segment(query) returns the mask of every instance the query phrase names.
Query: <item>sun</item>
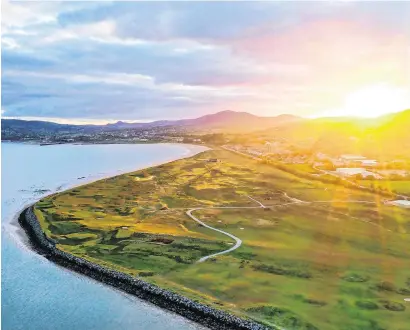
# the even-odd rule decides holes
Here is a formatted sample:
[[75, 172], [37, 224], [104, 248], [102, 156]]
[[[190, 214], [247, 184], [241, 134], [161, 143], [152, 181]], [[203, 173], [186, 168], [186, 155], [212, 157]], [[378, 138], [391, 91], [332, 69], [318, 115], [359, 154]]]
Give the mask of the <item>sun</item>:
[[399, 111], [410, 108], [410, 92], [404, 89], [383, 84], [379, 84], [362, 88], [355, 91], [346, 96], [345, 103], [341, 111], [344, 116], [370, 117], [377, 117], [386, 114]]
[[410, 109], [410, 90], [385, 84], [373, 84], [358, 89], [348, 94], [347, 94], [340, 107], [328, 109], [318, 114], [311, 115], [311, 118], [326, 117], [356, 117], [371, 118], [381, 116], [390, 113], [398, 112], [403, 110]]

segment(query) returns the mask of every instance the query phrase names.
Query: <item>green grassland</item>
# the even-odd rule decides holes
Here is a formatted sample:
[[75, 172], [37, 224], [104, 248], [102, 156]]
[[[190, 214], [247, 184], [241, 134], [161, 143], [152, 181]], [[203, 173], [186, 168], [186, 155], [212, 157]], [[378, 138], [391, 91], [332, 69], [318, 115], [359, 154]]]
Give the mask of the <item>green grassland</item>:
[[410, 181], [406, 180], [360, 180], [360, 185], [366, 186], [369, 187], [381, 188], [387, 191], [405, 195], [410, 197]]
[[[106, 179], [50, 196], [37, 203], [35, 211], [46, 234], [55, 240], [60, 248], [81, 257], [136, 276], [199, 301], [263, 323], [274, 328], [276, 324], [286, 329], [401, 330], [408, 329], [410, 306], [403, 299], [410, 296], [410, 211], [382, 204], [381, 197], [367, 192], [300, 178], [269, 165], [223, 150], [211, 150], [191, 157], [144, 170]], [[195, 216], [212, 226], [233, 234], [243, 240], [243, 245], [231, 253], [198, 263], [201, 257], [228, 249], [233, 243], [229, 237], [206, 228], [195, 222], [184, 213], [194, 207], [209, 208], [193, 212]], [[259, 206], [246, 196], [251, 196], [264, 204], [268, 208], [242, 209], [211, 209], [218, 206]], [[289, 197], [313, 203], [294, 203]], [[214, 163], [206, 162], [210, 158], [218, 158], [222, 162]], [[369, 203], [352, 203], [355, 199]]]
[[310, 165], [308, 164], [289, 164], [287, 165], [289, 169], [306, 173], [311, 174], [320, 174], [322, 173], [315, 169]]

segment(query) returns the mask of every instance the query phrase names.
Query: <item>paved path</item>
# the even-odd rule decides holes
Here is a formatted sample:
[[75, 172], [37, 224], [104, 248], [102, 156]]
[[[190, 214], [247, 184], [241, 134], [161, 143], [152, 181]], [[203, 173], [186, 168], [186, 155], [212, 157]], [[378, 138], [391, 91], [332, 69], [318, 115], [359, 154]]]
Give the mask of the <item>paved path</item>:
[[226, 250], [206, 256], [205, 256], [198, 260], [198, 263], [203, 262], [210, 258], [231, 252], [240, 247], [242, 243], [242, 240], [232, 234], [208, 225], [197, 218], [191, 213], [198, 210], [217, 209], [251, 209], [266, 208], [263, 204], [248, 195], [247, 197], [261, 206], [248, 206], [240, 207], [236, 206], [228, 207], [229, 206], [223, 207], [202, 207], [190, 209], [186, 213], [189, 217], [198, 223], [207, 228], [223, 234], [231, 238], [235, 241], [235, 245], [232, 247]]
[[285, 192], [284, 191], [284, 196], [290, 200], [294, 203], [310, 203], [306, 201], [305, 201], [295, 198], [291, 197]]
[[[203, 262], [210, 258], [231, 252], [235, 250], [241, 246], [242, 240], [234, 235], [206, 224], [193, 215], [192, 212], [200, 210], [219, 209], [256, 209], [270, 207], [281, 206], [285, 206], [295, 204], [300, 204], [323, 203], [333, 203], [337, 202], [346, 203], [364, 203], [375, 204], [375, 202], [358, 200], [352, 201], [305, 201], [293, 198], [284, 193], [286, 197], [293, 201], [289, 203], [270, 205], [265, 206], [260, 202], [250, 196], [246, 196], [250, 199], [260, 205], [258, 206], [242, 206], [244, 207], [236, 206], [214, 207], [201, 207], [189, 209], [186, 213], [189, 217], [198, 223], [207, 228], [212, 230], [223, 234], [231, 238], [235, 241], [235, 245], [232, 247], [226, 250], [206, 256], [205, 256], [198, 260], [198, 263]], [[373, 225], [378, 225], [367, 221], [363, 221]], [[364, 220], [356, 219], [362, 221]]]
[[194, 211], [205, 209], [209, 209], [207, 208], [195, 208], [187, 211], [186, 214], [195, 221], [202, 225], [203, 226], [210, 229], [221, 233], [235, 240], [236, 244], [232, 247], [230, 249], [206, 256], [198, 260], [198, 263], [206, 261], [208, 259], [219, 255], [228, 253], [236, 249], [240, 246], [241, 246], [242, 242], [240, 239], [235, 236], [231, 234], [216, 228], [210, 226], [201, 221], [193, 215], [192, 214], [193, 210]]
[[247, 197], [251, 200], [255, 202], [260, 205], [261, 208], [265, 208], [265, 207], [262, 203], [248, 195]]

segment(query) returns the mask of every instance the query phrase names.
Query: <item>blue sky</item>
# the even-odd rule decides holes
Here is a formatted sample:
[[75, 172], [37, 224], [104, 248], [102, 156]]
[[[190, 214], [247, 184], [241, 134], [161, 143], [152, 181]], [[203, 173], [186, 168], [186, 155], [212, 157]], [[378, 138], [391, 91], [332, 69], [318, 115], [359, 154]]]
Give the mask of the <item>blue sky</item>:
[[410, 3], [374, 2], [194, 2], [16, 2], [2, 1], [2, 116], [7, 117], [48, 119], [63, 122], [103, 122], [119, 120], [142, 121], [161, 119], [188, 118], [228, 109], [270, 116], [285, 113], [307, 116], [356, 114], [371, 115], [403, 109], [410, 105]]

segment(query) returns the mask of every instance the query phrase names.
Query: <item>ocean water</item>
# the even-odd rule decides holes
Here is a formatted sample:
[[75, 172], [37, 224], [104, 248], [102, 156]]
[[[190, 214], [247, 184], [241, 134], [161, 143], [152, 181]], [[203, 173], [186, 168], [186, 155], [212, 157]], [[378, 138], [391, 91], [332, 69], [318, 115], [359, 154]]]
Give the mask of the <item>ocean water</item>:
[[10, 143], [2, 143], [1, 203], [2, 237], [2, 275], [1, 280], [2, 330], [69, 330], [73, 329], [84, 330], [148, 329], [152, 330], [167, 329], [204, 329], [204, 328], [179, 316], [75, 273], [66, 270], [55, 265], [28, 248], [24, 241], [24, 235], [15, 223], [15, 216], [24, 206], [47, 194], [100, 178], [154, 165], [190, 155], [205, 149], [199, 146], [189, 146], [170, 144], [124, 145], [62, 145], [44, 146]]

